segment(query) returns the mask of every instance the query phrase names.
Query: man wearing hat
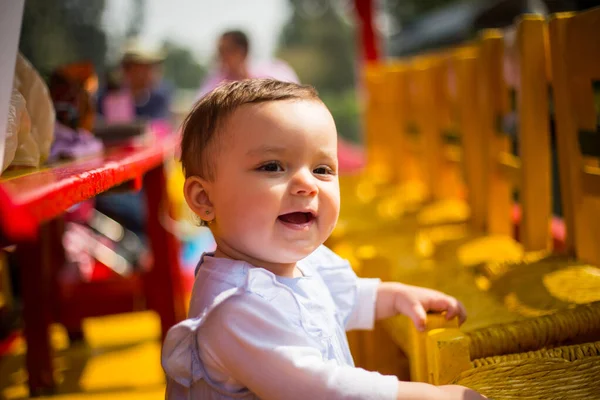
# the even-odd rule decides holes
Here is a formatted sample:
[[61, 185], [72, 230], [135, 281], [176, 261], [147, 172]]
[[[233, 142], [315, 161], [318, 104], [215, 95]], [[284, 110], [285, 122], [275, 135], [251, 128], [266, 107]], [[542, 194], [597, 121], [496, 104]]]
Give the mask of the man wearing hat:
[[169, 115], [170, 96], [165, 86], [161, 82], [161, 66], [164, 56], [161, 52], [149, 50], [141, 46], [139, 42], [133, 41], [125, 48], [121, 61], [119, 75], [113, 75], [106, 90], [98, 97], [98, 113], [108, 118], [111, 110], [106, 107], [105, 97], [116, 92], [125, 93], [129, 96], [132, 118], [149, 120], [156, 119], [167, 119]]

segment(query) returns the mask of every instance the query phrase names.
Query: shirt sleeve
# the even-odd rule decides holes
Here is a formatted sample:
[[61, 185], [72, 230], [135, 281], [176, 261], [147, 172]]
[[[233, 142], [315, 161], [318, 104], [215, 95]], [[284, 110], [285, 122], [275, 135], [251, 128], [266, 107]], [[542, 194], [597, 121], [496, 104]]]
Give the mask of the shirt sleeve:
[[[229, 299], [212, 312], [199, 328], [197, 336], [198, 349], [207, 372], [214, 383], [221, 384], [231, 383], [232, 379], [248, 389], [262, 399], [352, 399], [389, 400], [396, 399], [398, 387], [398, 378], [344, 365], [339, 365], [334, 361], [324, 359], [319, 349], [319, 341], [323, 339], [307, 333], [301, 326], [297, 326], [269, 302], [254, 294], [246, 294]], [[215, 382], [215, 377], [229, 377], [224, 382]]]
[[321, 246], [310, 257], [309, 262], [319, 274], [328, 288], [336, 305], [337, 311], [341, 316], [346, 330], [362, 329], [366, 330], [373, 329], [375, 318], [375, 313], [378, 287], [381, 281], [376, 278], [358, 278], [347, 260], [343, 259], [325, 246]]
[[374, 327], [376, 308], [377, 294], [377, 290], [380, 283], [380, 279], [366, 278], [357, 278], [356, 283], [356, 300], [346, 324], [346, 330], [370, 330]]

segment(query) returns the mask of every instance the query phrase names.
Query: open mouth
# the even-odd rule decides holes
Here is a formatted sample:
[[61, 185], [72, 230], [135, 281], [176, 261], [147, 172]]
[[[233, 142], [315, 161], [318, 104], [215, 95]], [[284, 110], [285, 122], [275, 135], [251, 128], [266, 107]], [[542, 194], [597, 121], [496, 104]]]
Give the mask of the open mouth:
[[280, 221], [290, 225], [300, 226], [304, 226], [314, 221], [315, 217], [311, 212], [294, 212], [281, 215], [278, 218]]

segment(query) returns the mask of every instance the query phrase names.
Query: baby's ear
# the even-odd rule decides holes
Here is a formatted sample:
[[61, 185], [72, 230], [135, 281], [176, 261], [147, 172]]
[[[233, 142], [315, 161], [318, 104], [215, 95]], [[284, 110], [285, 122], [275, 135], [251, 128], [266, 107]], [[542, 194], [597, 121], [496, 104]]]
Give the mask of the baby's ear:
[[200, 177], [196, 176], [187, 177], [184, 184], [184, 196], [187, 203], [191, 210], [203, 221], [208, 223], [215, 218], [214, 209], [213, 205], [210, 200], [207, 190], [209, 183]]

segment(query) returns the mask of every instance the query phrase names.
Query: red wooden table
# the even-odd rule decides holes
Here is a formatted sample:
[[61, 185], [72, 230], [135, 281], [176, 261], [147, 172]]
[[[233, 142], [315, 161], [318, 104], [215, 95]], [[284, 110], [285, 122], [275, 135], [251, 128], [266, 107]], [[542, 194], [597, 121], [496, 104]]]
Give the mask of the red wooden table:
[[57, 272], [63, 263], [62, 238], [62, 214], [72, 206], [117, 186], [132, 185], [135, 190], [144, 187], [148, 211], [147, 230], [153, 257], [153, 267], [140, 277], [147, 308], [156, 311], [160, 317], [163, 335], [169, 327], [185, 317], [183, 290], [178, 259], [178, 241], [160, 223], [160, 213], [169, 210], [170, 205], [167, 197], [163, 164], [166, 156], [172, 153], [178, 142], [177, 136], [170, 136], [150, 143], [110, 149], [104, 155], [37, 170], [26, 170], [5, 174], [0, 180], [0, 244], [17, 244], [17, 258], [21, 275], [23, 298], [24, 334], [27, 344], [26, 366], [28, 370], [31, 396], [52, 392], [55, 386], [52, 362], [52, 350], [49, 339], [49, 325], [57, 314], [56, 309], [58, 289]]

